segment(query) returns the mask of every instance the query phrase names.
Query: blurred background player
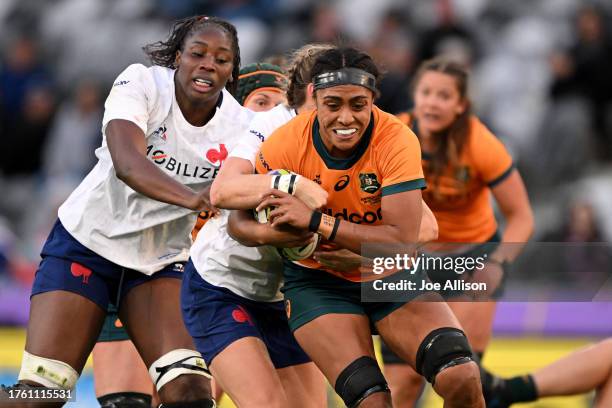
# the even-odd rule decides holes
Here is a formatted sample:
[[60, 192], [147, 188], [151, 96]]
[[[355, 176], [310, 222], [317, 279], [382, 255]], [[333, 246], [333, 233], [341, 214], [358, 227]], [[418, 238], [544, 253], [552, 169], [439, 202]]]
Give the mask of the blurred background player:
[[[428, 186], [424, 193], [424, 198], [438, 220], [439, 233], [433, 256], [468, 257], [475, 258], [486, 254], [487, 260], [483, 269], [474, 269], [465, 271], [466, 281], [487, 282], [487, 291], [482, 293], [444, 292], [450, 307], [461, 323], [476, 354], [481, 359], [490, 338], [495, 309], [495, 299], [501, 294], [504, 264], [512, 262], [519, 255], [520, 247], [512, 244], [504, 248], [497, 243], [526, 243], [533, 232], [533, 218], [526, 191], [521, 178], [504, 146], [471, 112], [471, 104], [468, 94], [468, 72], [463, 66], [447, 58], [443, 57], [423, 62], [414, 79], [413, 91], [415, 104], [413, 113], [399, 115], [401, 119], [418, 135], [423, 151], [423, 164]], [[417, 399], [423, 384], [420, 376], [383, 346], [385, 373], [388, 376], [395, 406], [410, 406]], [[458, 277], [457, 271], [427, 270], [431, 281], [443, 283]], [[500, 234], [490, 199], [491, 193], [499, 206], [506, 222], [504, 233]]]
[[594, 408], [604, 408], [612, 406], [612, 339], [606, 339], [596, 344], [582, 348], [536, 371], [532, 374], [522, 375], [507, 379], [494, 376], [487, 373], [483, 378], [483, 387], [487, 408], [506, 408], [515, 403], [534, 401], [538, 399], [552, 396], [580, 394], [594, 390], [596, 391]]
[[270, 110], [280, 104], [286, 103], [286, 90], [287, 78], [280, 67], [269, 63], [257, 63], [244, 66], [240, 71], [239, 82], [236, 98], [241, 104], [255, 112], [261, 112]]
[[[187, 264], [182, 294], [184, 318], [187, 326], [213, 374], [217, 393], [222, 387], [238, 407], [320, 407], [326, 404], [325, 382], [323, 376], [301, 349], [289, 329], [279, 288], [282, 282], [282, 262], [277, 249], [272, 246], [246, 247], [232, 239], [228, 233], [229, 210], [222, 210], [220, 215], [207, 222], [199, 232], [191, 252], [191, 262]], [[221, 185], [234, 168], [236, 160], [245, 161], [251, 168], [257, 147], [244, 159], [232, 158], [237, 150], [245, 150], [244, 144], [261, 143], [260, 139], [295, 115], [295, 110], [282, 104], [269, 111], [256, 114], [247, 131], [236, 137], [228, 147], [231, 153], [218, 175]], [[268, 93], [272, 87], [271, 97], [284, 96], [286, 77], [278, 67], [268, 64], [254, 64], [241, 71], [237, 96], [243, 102], [257, 100], [259, 88]], [[304, 72], [308, 72], [318, 52], [332, 47], [327, 45], [307, 45], [294, 53], [290, 69], [291, 80], [288, 86], [291, 101], [299, 100], [298, 110], [311, 99], [306, 98], [306, 86], [295, 82]], [[273, 233], [262, 224], [255, 224], [261, 240], [255, 245], [300, 246], [312, 239], [312, 233]], [[316, 183], [305, 180], [311, 188], [320, 189]]]
[[[210, 374], [181, 320], [179, 304], [180, 281], [190, 245], [189, 234], [195, 223], [195, 211], [210, 209], [206, 173], [209, 181], [224, 158], [219, 156], [224, 134], [213, 122], [223, 122], [223, 130], [231, 134], [243, 132], [251, 114], [237, 103], [225, 88], [235, 89], [240, 63], [240, 51], [235, 27], [221, 19], [196, 16], [176, 22], [168, 39], [144, 48], [154, 64], [150, 69], [138, 64], [130, 65], [117, 79], [107, 100], [103, 123], [104, 143], [97, 153], [99, 162], [59, 210], [59, 217], [42, 251], [43, 258], [33, 285], [30, 319], [18, 388], [33, 386], [72, 389], [99, 334], [110, 302], [118, 306], [119, 314], [146, 365], [164, 407], [214, 407], [210, 391]], [[50, 406], [44, 403], [33, 403], [29, 406]]]

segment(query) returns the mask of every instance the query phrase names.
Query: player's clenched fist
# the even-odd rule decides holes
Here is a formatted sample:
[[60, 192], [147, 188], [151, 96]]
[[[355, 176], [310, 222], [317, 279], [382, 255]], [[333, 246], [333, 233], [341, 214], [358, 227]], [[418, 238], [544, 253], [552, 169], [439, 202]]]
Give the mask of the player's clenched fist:
[[313, 181], [308, 179], [300, 176], [296, 184], [296, 189], [295, 196], [298, 198], [311, 209], [318, 209], [322, 207], [327, 203], [328, 193], [318, 184]]

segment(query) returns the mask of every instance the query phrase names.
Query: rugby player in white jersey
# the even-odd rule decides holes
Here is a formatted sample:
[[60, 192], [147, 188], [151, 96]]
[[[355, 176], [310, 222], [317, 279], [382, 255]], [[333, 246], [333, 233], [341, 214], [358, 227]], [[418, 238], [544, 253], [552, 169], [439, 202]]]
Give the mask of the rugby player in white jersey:
[[[200, 231], [191, 250], [191, 260], [186, 266], [181, 299], [185, 322], [198, 350], [202, 354], [216, 381], [228, 394], [238, 407], [321, 407], [326, 405], [325, 381], [322, 375], [301, 349], [289, 330], [280, 291], [282, 276], [282, 261], [276, 248], [267, 245], [293, 247], [302, 245], [312, 238], [311, 234], [278, 233], [262, 225], [261, 241], [252, 243], [258, 247], [247, 247], [232, 239], [228, 233], [228, 219], [231, 211], [223, 210], [220, 215], [209, 220]], [[327, 45], [307, 45], [295, 52], [291, 62], [288, 92], [289, 105], [281, 104], [269, 111], [257, 113], [236, 149], [232, 150], [226, 163], [237, 160], [251, 164], [261, 141], [279, 127], [295, 116], [297, 111], [312, 109], [312, 99], [306, 93], [308, 72], [318, 53], [333, 46]], [[317, 183], [303, 179], [297, 186], [297, 196], [306, 184], [313, 188], [301, 197], [315, 199], [314, 205], [322, 205], [325, 195], [322, 190], [316, 196]], [[261, 74], [261, 81], [266, 75], [275, 76], [272, 72]]]
[[[210, 397], [210, 374], [182, 322], [179, 305], [180, 280], [191, 242], [190, 235], [198, 211], [211, 208], [207, 188], [227, 155], [226, 138], [246, 131], [252, 112], [242, 107], [225, 88], [235, 89], [240, 63], [240, 53], [236, 31], [232, 25], [217, 18], [197, 16], [176, 22], [167, 41], [161, 41], [145, 48], [155, 66], [131, 65], [117, 77], [106, 103], [102, 129], [103, 143], [96, 152], [98, 163], [59, 209], [59, 217], [42, 251], [42, 260], [33, 285], [26, 343], [18, 385], [0, 390], [5, 397], [11, 390], [42, 386], [63, 391], [72, 390], [100, 331], [109, 303], [116, 304], [121, 319], [149, 371], [164, 407], [212, 407], [216, 404]], [[38, 400], [27, 403], [31, 407], [62, 407], [63, 403]], [[25, 406], [23, 400], [7, 406]]]

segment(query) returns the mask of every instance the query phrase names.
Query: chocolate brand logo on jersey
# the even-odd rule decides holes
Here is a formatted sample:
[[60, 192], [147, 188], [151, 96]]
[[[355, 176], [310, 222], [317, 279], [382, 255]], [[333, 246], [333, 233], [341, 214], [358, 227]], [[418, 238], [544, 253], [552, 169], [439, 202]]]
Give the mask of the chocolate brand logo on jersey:
[[341, 191], [349, 184], [350, 180], [350, 176], [348, 175], [344, 175], [340, 177], [338, 181], [334, 186], [334, 190], [337, 192]]
[[365, 192], [372, 194], [376, 193], [380, 188], [380, 184], [377, 179], [377, 175], [374, 173], [359, 173], [360, 183], [360, 188]]
[[82, 275], [82, 283], [87, 284], [89, 283], [88, 280], [92, 273], [92, 270], [86, 267], [75, 262], [73, 262], [70, 267], [71, 273], [74, 277], [81, 277]]
[[213, 148], [208, 150], [206, 154], [206, 157], [209, 162], [213, 164], [219, 163], [219, 167], [221, 165], [223, 161], [227, 158], [228, 154], [228, 152], [224, 144], [220, 144], [219, 146], [219, 150], [217, 150]]

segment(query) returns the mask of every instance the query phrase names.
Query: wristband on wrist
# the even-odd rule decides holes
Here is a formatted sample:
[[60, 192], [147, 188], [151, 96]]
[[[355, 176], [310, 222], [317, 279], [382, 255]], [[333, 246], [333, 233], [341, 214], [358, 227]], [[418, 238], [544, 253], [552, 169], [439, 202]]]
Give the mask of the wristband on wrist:
[[334, 226], [333, 226], [331, 234], [328, 239], [329, 241], [333, 241], [334, 240], [338, 229], [341, 221], [340, 218], [335, 218], [334, 221]]
[[329, 241], [333, 241], [335, 237], [340, 223], [340, 219], [331, 216], [317, 211], [313, 211], [310, 221], [309, 225], [308, 230], [312, 232], [316, 232], [320, 234]]
[[280, 175], [274, 175], [271, 179], [271, 183], [270, 187], [293, 195], [295, 194], [297, 182], [300, 176], [296, 174], [284, 174]]
[[313, 211], [311, 217], [308, 229], [311, 232], [317, 232], [319, 226], [321, 222], [322, 217], [322, 213], [318, 211]]

